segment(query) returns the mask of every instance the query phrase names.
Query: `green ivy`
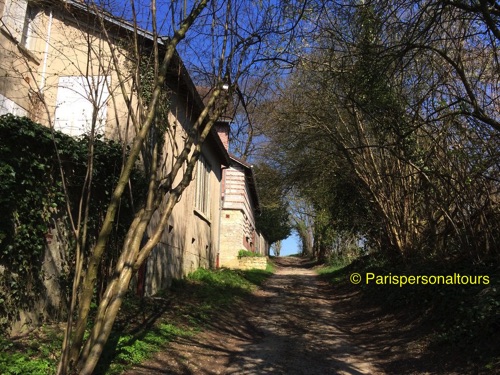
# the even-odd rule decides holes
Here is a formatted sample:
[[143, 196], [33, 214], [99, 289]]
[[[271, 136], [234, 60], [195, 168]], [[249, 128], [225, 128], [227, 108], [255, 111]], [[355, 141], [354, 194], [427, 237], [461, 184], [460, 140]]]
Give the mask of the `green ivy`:
[[[61, 173], [62, 169], [69, 199], [70, 213], [75, 219], [84, 183], [89, 157], [89, 137], [74, 138], [35, 123], [26, 117], [0, 116], [0, 209], [2, 216], [0, 223], [0, 314], [0, 330], [7, 328], [10, 322], [16, 319], [19, 311], [25, 309], [29, 310], [42, 291], [41, 264], [47, 244], [46, 236], [54, 225], [65, 227], [60, 233], [71, 233], [69, 226], [66, 198], [63, 188]], [[90, 206], [89, 237], [87, 241], [90, 247], [97, 234], [114, 186], [120, 173], [123, 158], [127, 151], [117, 142], [94, 138], [94, 164]], [[120, 212], [103, 267], [108, 266], [116, 257], [116, 253], [133, 214], [133, 207], [129, 198], [140, 199], [139, 191], [145, 180], [137, 170], [131, 179], [131, 185], [134, 189], [121, 203]], [[71, 237], [64, 240], [70, 265], [74, 252], [74, 241]], [[60, 282], [69, 284], [72, 274], [62, 275]]]

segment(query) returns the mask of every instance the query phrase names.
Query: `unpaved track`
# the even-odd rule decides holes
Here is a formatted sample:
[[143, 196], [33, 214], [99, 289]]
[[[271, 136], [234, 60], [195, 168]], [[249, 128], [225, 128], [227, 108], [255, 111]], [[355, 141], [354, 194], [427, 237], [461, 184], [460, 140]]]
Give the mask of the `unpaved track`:
[[317, 277], [307, 261], [297, 258], [277, 258], [277, 272], [267, 280], [264, 286], [253, 294], [251, 298], [233, 311], [221, 315], [208, 329], [194, 337], [181, 339], [156, 357], [126, 373], [127, 375], [166, 374], [324, 374], [384, 374], [373, 363], [370, 353], [354, 345], [348, 335], [336, 326], [336, 314], [332, 296], [332, 288]]

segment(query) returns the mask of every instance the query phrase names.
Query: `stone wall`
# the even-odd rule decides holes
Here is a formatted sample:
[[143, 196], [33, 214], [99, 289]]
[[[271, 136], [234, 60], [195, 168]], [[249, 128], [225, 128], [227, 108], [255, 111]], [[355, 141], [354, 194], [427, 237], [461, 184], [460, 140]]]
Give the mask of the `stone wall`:
[[267, 266], [267, 257], [243, 257], [239, 259], [239, 269], [244, 270], [257, 269], [261, 270], [265, 270]]
[[221, 229], [220, 236], [219, 265], [220, 267], [235, 268], [239, 268], [238, 259], [238, 251], [244, 249], [243, 243], [244, 221], [243, 212], [239, 210], [227, 210], [223, 209], [221, 215]]

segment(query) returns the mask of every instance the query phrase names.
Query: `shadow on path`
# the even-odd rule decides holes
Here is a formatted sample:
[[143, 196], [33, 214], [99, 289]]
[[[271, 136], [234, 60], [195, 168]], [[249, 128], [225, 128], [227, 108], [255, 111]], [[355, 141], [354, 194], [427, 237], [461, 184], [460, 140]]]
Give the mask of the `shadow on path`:
[[332, 304], [331, 287], [317, 277], [312, 268], [316, 263], [307, 259], [296, 257], [274, 258], [277, 268], [276, 273], [267, 280], [263, 287], [230, 311], [224, 311], [210, 323], [202, 333], [193, 337], [177, 339], [168, 350], [158, 354], [154, 359], [141, 365], [125, 374], [129, 375], [150, 374], [305, 374], [309, 375], [340, 374], [360, 375], [365, 374], [383, 374], [380, 370], [371, 364], [372, 360], [368, 351], [353, 344], [349, 332], [345, 332], [336, 325], [336, 313]]

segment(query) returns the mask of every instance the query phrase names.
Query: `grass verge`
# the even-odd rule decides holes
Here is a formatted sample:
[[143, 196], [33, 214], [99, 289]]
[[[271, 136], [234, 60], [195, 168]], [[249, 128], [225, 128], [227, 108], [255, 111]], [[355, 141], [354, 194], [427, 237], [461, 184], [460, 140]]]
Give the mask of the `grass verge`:
[[[208, 270], [200, 269], [189, 275], [186, 279], [174, 281], [172, 288], [161, 295], [143, 299], [130, 295], [124, 302], [118, 319], [115, 324], [114, 330], [109, 339], [95, 373], [111, 375], [119, 374], [135, 364], [139, 364], [167, 346], [174, 338], [195, 335], [220, 310], [229, 308], [240, 299], [247, 295], [273, 273], [272, 264], [265, 270], [253, 270], [245, 271], [221, 269], [217, 270]], [[7, 375], [49, 375], [55, 372], [62, 339], [62, 325], [53, 324], [41, 327], [24, 337], [13, 339], [0, 338], [0, 374]]]

